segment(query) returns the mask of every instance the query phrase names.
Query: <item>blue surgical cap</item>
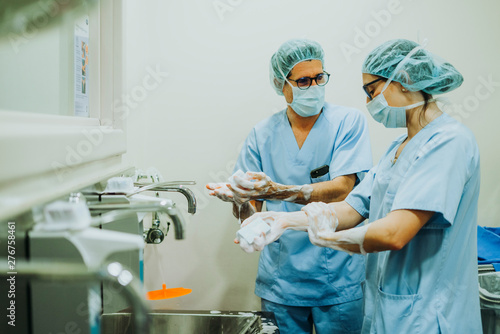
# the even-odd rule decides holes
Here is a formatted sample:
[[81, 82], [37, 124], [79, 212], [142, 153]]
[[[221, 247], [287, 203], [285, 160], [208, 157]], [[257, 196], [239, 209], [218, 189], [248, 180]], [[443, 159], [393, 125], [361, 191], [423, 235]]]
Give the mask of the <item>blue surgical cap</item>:
[[270, 77], [271, 85], [279, 95], [283, 95], [282, 91], [285, 83], [285, 78], [290, 72], [294, 66], [303, 61], [316, 59], [321, 61], [324, 65], [324, 52], [320, 44], [314, 41], [306, 39], [291, 39], [282, 44], [279, 48], [273, 55], [270, 62]]
[[415, 52], [401, 64], [395, 73], [396, 68], [411, 51], [420, 45], [412, 41], [403, 39], [395, 39], [384, 43], [372, 51], [365, 60], [362, 67], [362, 72], [369, 74], [386, 78], [393, 76], [393, 81], [401, 83], [404, 87], [410, 91], [422, 91], [432, 95], [445, 93], [453, 90], [459, 87], [463, 81], [462, 75], [450, 64], [441, 58], [422, 48]]

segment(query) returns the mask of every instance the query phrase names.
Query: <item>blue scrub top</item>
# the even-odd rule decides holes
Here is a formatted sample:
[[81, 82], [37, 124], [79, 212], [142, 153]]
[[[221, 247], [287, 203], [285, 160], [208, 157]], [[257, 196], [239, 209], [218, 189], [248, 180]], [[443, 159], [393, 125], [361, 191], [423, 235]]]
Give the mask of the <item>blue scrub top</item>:
[[[300, 185], [331, 180], [341, 175], [358, 174], [359, 178], [372, 167], [372, 158], [366, 119], [364, 115], [358, 110], [326, 103], [300, 151], [286, 114], [286, 109], [258, 123], [247, 138], [237, 162], [235, 170], [263, 172], [276, 182], [287, 185]], [[364, 257], [358, 255], [352, 256], [327, 248], [314, 246], [310, 243], [307, 233], [296, 231], [286, 231], [281, 238], [269, 245], [261, 252], [255, 292], [260, 297], [273, 302], [291, 306], [306, 306], [310, 307], [336, 304], [363, 298], [360, 284], [364, 279]], [[285, 212], [299, 211], [303, 205], [282, 201], [266, 201], [266, 210]], [[312, 179], [310, 173], [313, 169], [329, 164], [330, 172], [319, 179]]]
[[373, 221], [384, 217], [393, 210], [408, 209], [432, 211], [436, 212], [430, 220], [402, 250], [368, 254], [367, 259], [365, 291], [365, 312], [363, 333], [482, 333], [480, 316], [478, 286], [476, 233], [479, 187], [480, 183], [479, 152], [474, 136], [467, 128], [446, 114], [443, 114], [425, 127], [409, 141], [394, 164], [393, 159], [398, 148], [405, 139], [405, 134], [394, 141], [380, 161], [348, 197], [345, 201], [363, 216]]

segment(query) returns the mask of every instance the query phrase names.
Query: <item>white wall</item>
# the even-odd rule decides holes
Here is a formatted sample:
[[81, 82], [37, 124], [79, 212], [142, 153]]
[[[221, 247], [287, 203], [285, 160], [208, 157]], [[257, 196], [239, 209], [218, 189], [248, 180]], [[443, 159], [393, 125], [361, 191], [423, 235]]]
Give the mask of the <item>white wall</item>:
[[[235, 0], [207, 1], [195, 0], [177, 1], [129, 0], [126, 12], [126, 49], [128, 97], [122, 97], [122, 104], [129, 107], [128, 160], [137, 167], [156, 166], [168, 180], [195, 179], [199, 204], [198, 213], [188, 218], [187, 240], [175, 241], [171, 236], [160, 246], [166, 273], [165, 281], [168, 287], [182, 286], [194, 289], [191, 295], [171, 300], [154, 302], [153, 307], [185, 309], [259, 309], [260, 301], [253, 293], [258, 254], [247, 255], [231, 242], [238, 226], [230, 211], [230, 205], [208, 197], [204, 188], [205, 183], [223, 181], [230, 175], [240, 147], [252, 127], [259, 121], [285, 107], [283, 98], [276, 95], [269, 85], [268, 66], [271, 55], [286, 39], [297, 37], [308, 37], [321, 43], [326, 52], [325, 69], [333, 75], [327, 87], [327, 101], [357, 107], [368, 116], [374, 161], [378, 160], [387, 146], [401, 130], [389, 131], [373, 121], [366, 111], [360, 69], [364, 57], [374, 47], [391, 38], [429, 39], [428, 49], [450, 61], [464, 74], [465, 81], [462, 87], [448, 95], [456, 106], [450, 113], [472, 129], [480, 146], [482, 162], [482, 183], [479, 218], [480, 225], [500, 226], [500, 188], [497, 167], [500, 162], [497, 125], [500, 121], [500, 68], [498, 64], [500, 22], [498, 18], [500, 3], [491, 1], [410, 1], [295, 1]], [[148, 248], [146, 255], [146, 289], [160, 288], [162, 281], [157, 261]], [[183, 197], [177, 194], [170, 196], [183, 208], [187, 207]], [[349, 54], [343, 51], [350, 45], [357, 53]], [[494, 84], [487, 87], [482, 83], [491, 79]], [[227, 11], [217, 13], [216, 4]], [[364, 40], [359, 30], [369, 32]]]

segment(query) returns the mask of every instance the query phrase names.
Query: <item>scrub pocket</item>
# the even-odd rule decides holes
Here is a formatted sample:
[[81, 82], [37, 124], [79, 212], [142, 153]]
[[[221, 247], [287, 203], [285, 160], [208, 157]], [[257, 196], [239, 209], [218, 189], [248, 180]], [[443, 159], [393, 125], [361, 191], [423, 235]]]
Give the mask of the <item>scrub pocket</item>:
[[382, 212], [387, 214], [391, 212], [392, 211], [392, 207], [395, 197], [395, 193], [386, 192], [382, 202]]
[[340, 324], [345, 333], [360, 333], [362, 328], [363, 322], [363, 315], [362, 311], [363, 305], [363, 298], [356, 300], [339, 304], [335, 308], [337, 309], [340, 321]]
[[397, 295], [385, 293], [379, 287], [378, 292], [378, 304], [375, 312], [373, 321], [376, 329], [376, 333], [420, 333], [421, 328], [419, 316], [419, 301], [422, 297], [418, 294], [410, 295]]
[[326, 181], [330, 181], [330, 174], [329, 172], [324, 175], [317, 178], [309, 178], [311, 179], [311, 183], [317, 183]]

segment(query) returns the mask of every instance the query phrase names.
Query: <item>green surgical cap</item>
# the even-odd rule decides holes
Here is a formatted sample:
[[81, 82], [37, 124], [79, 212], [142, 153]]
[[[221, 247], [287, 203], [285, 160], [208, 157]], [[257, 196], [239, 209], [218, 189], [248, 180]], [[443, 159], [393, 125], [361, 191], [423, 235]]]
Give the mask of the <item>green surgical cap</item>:
[[281, 45], [271, 58], [270, 65], [270, 77], [271, 85], [279, 95], [283, 95], [282, 90], [285, 83], [285, 77], [282, 76], [288, 76], [288, 75], [294, 66], [303, 61], [316, 59], [321, 61], [324, 65], [324, 52], [320, 44], [314, 41], [306, 39], [293, 39], [287, 41]]
[[376, 48], [368, 55], [363, 64], [361, 72], [386, 78], [393, 76], [393, 81], [399, 82], [407, 89], [411, 91], [422, 91], [432, 95], [445, 93], [453, 90], [459, 87], [463, 81], [462, 75], [450, 64], [439, 57], [424, 49], [418, 50], [404, 61], [395, 73], [396, 68], [414, 48], [420, 45], [410, 40], [400, 39], [395, 39], [384, 43]]

